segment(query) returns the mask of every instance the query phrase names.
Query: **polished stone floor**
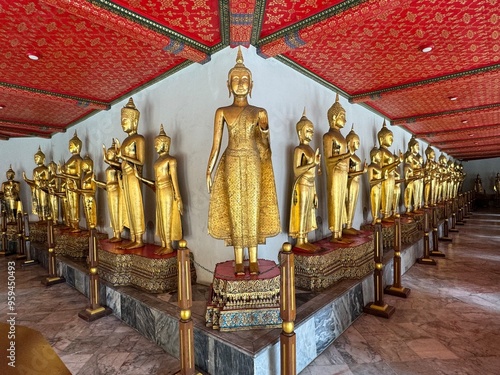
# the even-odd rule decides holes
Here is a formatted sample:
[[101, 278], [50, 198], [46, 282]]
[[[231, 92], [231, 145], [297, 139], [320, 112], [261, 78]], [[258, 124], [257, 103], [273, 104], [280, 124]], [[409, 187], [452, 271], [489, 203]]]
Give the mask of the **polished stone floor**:
[[[461, 232], [452, 234], [453, 243], [440, 242], [440, 249], [446, 254], [446, 258], [437, 259], [437, 266], [415, 265], [401, 278], [404, 286], [412, 289], [408, 300], [385, 295], [384, 301], [396, 307], [396, 313], [388, 320], [364, 314], [311, 364], [302, 371], [301, 375], [358, 374], [500, 374], [500, 238], [500, 210], [484, 212], [474, 212], [465, 225], [458, 228]], [[24, 268], [16, 266], [16, 299], [17, 323], [40, 330], [73, 375], [93, 374], [173, 374], [179, 370], [178, 361], [115, 317], [109, 316], [89, 324], [77, 317], [77, 313], [86, 306], [88, 299], [65, 283], [46, 288], [39, 283], [46, 272], [40, 265]], [[0, 315], [4, 323], [7, 313], [5, 272], [9, 258], [0, 258], [2, 277], [0, 285]], [[7, 371], [0, 367], [0, 374], [16, 374]]]

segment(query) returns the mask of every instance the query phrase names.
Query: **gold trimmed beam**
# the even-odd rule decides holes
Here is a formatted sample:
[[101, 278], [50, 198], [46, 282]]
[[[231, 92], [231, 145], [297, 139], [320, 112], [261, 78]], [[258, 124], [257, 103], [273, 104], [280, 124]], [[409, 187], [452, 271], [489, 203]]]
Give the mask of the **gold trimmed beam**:
[[4, 92], [8, 94], [17, 94], [23, 96], [28, 96], [32, 98], [37, 98], [41, 100], [66, 103], [80, 107], [89, 109], [108, 110], [110, 109], [110, 105], [106, 103], [85, 98], [58, 93], [45, 90], [28, 87], [4, 82], [0, 82], [0, 92]]
[[414, 88], [418, 88], [422, 86], [427, 86], [446, 81], [467, 77], [477, 76], [478, 74], [482, 74], [498, 70], [500, 70], [500, 64], [496, 64], [489, 66], [465, 71], [432, 78], [386, 88], [380, 90], [370, 91], [350, 96], [349, 103], [361, 103], [369, 101], [375, 101], [381, 99], [384, 94], [402, 92]]
[[58, 132], [63, 132], [67, 131], [62, 127], [58, 127], [42, 124], [29, 123], [12, 121], [4, 120], [0, 119], [0, 129], [8, 128], [15, 129], [20, 129], [29, 130], [35, 132], [47, 132], [51, 133]]
[[469, 133], [472, 131], [479, 131], [493, 129], [493, 130], [498, 129], [500, 129], [500, 124], [496, 124], [492, 125], [482, 125], [473, 127], [469, 127], [457, 129], [447, 130], [436, 131], [429, 133], [420, 133], [415, 135], [418, 137], [433, 137], [437, 135], [451, 134], [452, 133], [454, 134]]
[[443, 117], [448, 117], [468, 113], [466, 114], [485, 112], [492, 110], [494, 111], [500, 109], [500, 103], [491, 104], [482, 106], [478, 106], [447, 111], [425, 114], [414, 116], [399, 118], [394, 119], [390, 121], [391, 125], [395, 125], [410, 124], [414, 123], [420, 120], [436, 118]]

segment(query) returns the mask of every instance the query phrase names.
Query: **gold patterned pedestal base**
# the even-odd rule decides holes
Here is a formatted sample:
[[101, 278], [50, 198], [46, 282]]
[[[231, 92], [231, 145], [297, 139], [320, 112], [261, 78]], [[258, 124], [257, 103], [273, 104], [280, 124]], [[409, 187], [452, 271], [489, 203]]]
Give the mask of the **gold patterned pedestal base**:
[[46, 243], [47, 241], [47, 222], [30, 222], [29, 225], [29, 231], [30, 241], [34, 243]]
[[[83, 230], [74, 234], [70, 228], [62, 226], [54, 227], [55, 247], [56, 254], [79, 259], [88, 257], [89, 252], [89, 231]], [[103, 233], [97, 233], [97, 239], [100, 240], [107, 238], [107, 234]]]
[[[403, 246], [412, 244], [418, 241], [422, 236], [423, 226], [423, 215], [419, 213], [411, 215], [405, 215], [401, 217], [401, 242]], [[384, 251], [392, 250], [394, 243], [394, 223], [388, 222], [382, 222], [382, 227], [383, 247]], [[373, 224], [366, 224], [360, 227], [365, 231], [373, 232], [374, 228]]]
[[[111, 243], [107, 239], [98, 241], [99, 274], [102, 279], [109, 282], [114, 285], [119, 285], [123, 286], [130, 285], [151, 293], [163, 293], [176, 290], [178, 272], [177, 268], [176, 251], [165, 255], [158, 255], [154, 252], [160, 247], [152, 244], [146, 244], [144, 247], [136, 249], [119, 249], [120, 243]], [[196, 283], [196, 272], [191, 257], [191, 279], [192, 283]]]
[[233, 261], [227, 261], [216, 265], [205, 316], [206, 326], [223, 331], [232, 331], [281, 327], [280, 308], [280, 270], [276, 263], [270, 260], [258, 259], [260, 275], [250, 275], [246, 264], [244, 276], [235, 276]]
[[392, 285], [388, 285], [385, 289], [384, 287], [384, 293], [387, 294], [403, 298], [407, 298], [409, 295], [411, 291], [411, 289], [403, 287], [396, 287]]
[[320, 291], [325, 289], [342, 279], [361, 279], [374, 269], [373, 254], [373, 241], [372, 234], [368, 232], [362, 232], [358, 235], [347, 235], [342, 238], [352, 242], [348, 244], [332, 243], [329, 238], [318, 241], [313, 244], [321, 249], [313, 253], [307, 252], [295, 247], [292, 250], [295, 256], [295, 286], [302, 289], [314, 291]]

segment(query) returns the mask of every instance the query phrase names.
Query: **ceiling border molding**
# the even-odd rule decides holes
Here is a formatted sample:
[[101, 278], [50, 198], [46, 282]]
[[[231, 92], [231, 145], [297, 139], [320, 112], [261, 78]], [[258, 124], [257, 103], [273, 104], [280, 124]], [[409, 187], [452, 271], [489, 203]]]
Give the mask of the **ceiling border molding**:
[[[437, 135], [440, 135], [452, 133], [458, 134], [465, 133], [469, 133], [473, 131], [479, 131], [491, 129], [500, 129], [500, 124], [496, 125], [488, 125], [472, 126], [464, 128], [449, 130], [437, 131], [429, 133], [418, 133], [417, 136], [433, 137]], [[440, 141], [443, 142], [455, 142], [455, 140], [451, 141]]]
[[34, 131], [61, 132], [63, 133], [67, 131], [62, 127], [56, 127], [51, 125], [41, 124], [28, 123], [13, 121], [4, 120], [0, 120], [0, 129], [9, 128], [20, 130], [23, 129], [30, 129], [30, 131]]
[[42, 100], [50, 101], [63, 102], [68, 102], [80, 107], [85, 108], [103, 110], [108, 110], [112, 107], [108, 103], [97, 101], [90, 99], [79, 97], [48, 91], [40, 89], [17, 85], [9, 83], [4, 82], [0, 82], [0, 91], [3, 89], [11, 92], [14, 91], [19, 93], [22, 95], [28, 95], [35, 96]]
[[375, 101], [381, 98], [386, 93], [391, 93], [401, 91], [426, 85], [429, 85], [444, 81], [466, 77], [475, 76], [498, 70], [500, 70], [500, 63], [488, 66], [465, 71], [442, 76], [409, 83], [407, 84], [390, 87], [384, 89], [352, 95], [350, 101], [352, 103], [360, 103], [368, 101]]
[[402, 118], [398, 118], [391, 120], [391, 125], [399, 125], [416, 123], [420, 120], [434, 118], [443, 117], [447, 117], [456, 115], [464, 113], [479, 112], [487, 112], [485, 111], [500, 109], [500, 103], [495, 103], [482, 106], [478, 106], [467, 108], [463, 108], [454, 110], [438, 112], [415, 116], [411, 116]]

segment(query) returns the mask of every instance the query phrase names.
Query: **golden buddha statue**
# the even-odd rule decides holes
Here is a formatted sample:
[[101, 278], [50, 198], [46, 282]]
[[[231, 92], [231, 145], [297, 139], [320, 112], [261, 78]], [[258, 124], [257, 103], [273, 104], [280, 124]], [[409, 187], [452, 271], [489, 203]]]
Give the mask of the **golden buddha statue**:
[[416, 210], [418, 205], [418, 198], [417, 196], [419, 187], [418, 183], [420, 179], [420, 174], [421, 170], [420, 163], [418, 159], [418, 155], [419, 145], [414, 135], [408, 143], [408, 151], [405, 153], [403, 169], [404, 173], [404, 179], [406, 183], [404, 193], [404, 203], [406, 214], [410, 214]]
[[413, 159], [414, 165], [413, 172], [416, 177], [418, 177], [414, 182], [414, 192], [415, 190], [414, 196], [413, 211], [419, 211], [423, 206], [423, 202], [422, 204], [424, 193], [424, 160], [422, 156], [419, 151], [420, 150], [420, 146], [417, 141], [417, 146], [412, 146], [415, 148], [416, 152]]
[[500, 197], [500, 173], [497, 173], [496, 176], [494, 184], [494, 190], [496, 193], [497, 198], [499, 195]]
[[347, 243], [351, 242], [342, 239], [343, 216], [345, 215], [345, 206], [349, 166], [349, 159], [354, 151], [347, 150], [347, 143], [340, 131], [344, 126], [346, 122], [346, 114], [344, 109], [339, 102], [339, 96], [337, 92], [335, 102], [328, 111], [328, 119], [330, 127], [329, 131], [323, 135], [323, 148], [326, 166], [327, 184], [328, 224], [332, 234], [331, 242]]
[[7, 216], [7, 221], [11, 223], [15, 223], [17, 218], [18, 207], [21, 201], [20, 198], [20, 187], [21, 185], [19, 181], [14, 180], [15, 176], [15, 173], [10, 166], [6, 173], [7, 181], [3, 182], [1, 186], [1, 194], [5, 203], [5, 205]]
[[[211, 195], [208, 222], [208, 231], [212, 237], [225, 240], [226, 245], [234, 247], [235, 265], [235, 274], [244, 275], [243, 256], [243, 249], [248, 247], [250, 274], [259, 273], [257, 248], [259, 243], [265, 243], [265, 238], [277, 235], [280, 231], [280, 225], [276, 190], [272, 165], [267, 111], [265, 109], [249, 105], [247, 98], [251, 93], [253, 83], [250, 70], [244, 65], [241, 50], [238, 49], [236, 64], [229, 72], [227, 84], [229, 91], [234, 97], [233, 104], [217, 109], [215, 114], [213, 144], [209, 157], [206, 175], [207, 188]], [[221, 146], [224, 124], [228, 127], [228, 145], [218, 164], [213, 183], [211, 175], [217, 161]]]
[[183, 212], [183, 204], [179, 188], [177, 173], [177, 162], [175, 158], [169, 155], [169, 151], [171, 143], [171, 138], [167, 136], [161, 124], [159, 135], [155, 137], [154, 146], [159, 156], [154, 164], [155, 180], [149, 180], [137, 174], [137, 178], [144, 182], [154, 190], [156, 194], [156, 232], [161, 241], [161, 247], [154, 252], [160, 255], [173, 253], [172, 241], [177, 241], [182, 239], [182, 233], [181, 216]]
[[40, 221], [44, 221], [49, 217], [50, 213], [48, 195], [45, 190], [47, 189], [47, 183], [49, 176], [48, 168], [45, 164], [45, 156], [40, 147], [34, 156], [34, 160], [37, 166], [33, 171], [33, 179], [31, 180], [27, 178], [25, 172], [23, 172], [23, 179], [25, 180], [32, 190], [32, 213], [38, 215]]
[[93, 170], [93, 161], [88, 154], [82, 159], [81, 166], [82, 175], [81, 182], [81, 188], [76, 188], [74, 184], [70, 189], [81, 195], [87, 227], [87, 229], [94, 229], [97, 224], [97, 209], [95, 197], [96, 187]]
[[366, 163], [362, 163], [360, 158], [354, 153], [360, 148], [360, 140], [358, 135], [354, 131], [353, 126], [351, 130], [346, 137], [347, 147], [350, 152], [349, 166], [347, 186], [346, 207], [346, 219], [345, 228], [343, 229], [343, 233], [353, 235], [359, 234], [359, 231], [352, 227], [354, 215], [358, 200], [359, 192], [359, 180], [361, 175], [367, 172]]
[[129, 228], [130, 232], [130, 243], [121, 247], [123, 248], [132, 249], [144, 246], [143, 239], [143, 235], [145, 231], [145, 224], [142, 194], [140, 181], [133, 170], [137, 169], [139, 175], [142, 175], [142, 169], [145, 158], [145, 137], [137, 133], [140, 114], [135, 105], [131, 97], [126, 105], [121, 109], [121, 122], [122, 128], [128, 135], [121, 145], [116, 140], [117, 156], [120, 161], [123, 186], [123, 198], [126, 215], [124, 226]]
[[78, 191], [81, 187], [81, 179], [82, 173], [81, 166], [83, 158], [80, 155], [82, 144], [75, 131], [73, 138], [70, 139], [69, 144], [69, 150], [72, 155], [66, 162], [57, 177], [63, 178], [65, 182], [68, 216], [73, 234], [81, 231], [79, 224], [80, 222], [80, 200]]
[[425, 151], [426, 157], [426, 161], [424, 167], [425, 172], [424, 187], [424, 206], [427, 207], [435, 205], [436, 189], [437, 165], [435, 161], [435, 152], [433, 148], [429, 145]]
[[375, 225], [379, 218], [381, 201], [381, 185], [384, 180], [384, 175], [381, 165], [380, 167], [382, 153], [379, 148], [375, 147], [371, 150], [370, 155], [371, 163], [368, 165], [367, 172], [370, 185], [370, 206], [372, 217], [372, 225]]
[[315, 182], [316, 172], [316, 168], [320, 162], [321, 156], [318, 149], [315, 151], [311, 148], [310, 143], [312, 141], [314, 132], [314, 124], [305, 116], [305, 109], [302, 117], [296, 125], [296, 129], [300, 144], [294, 149], [293, 164], [294, 180], [292, 192], [292, 199], [290, 213], [289, 232], [289, 236], [297, 239], [296, 247], [309, 251], [316, 251], [318, 247], [308, 242], [308, 233], [317, 228], [316, 217], [316, 210], [318, 206], [318, 201]]
[[438, 160], [439, 164], [438, 164], [440, 183], [438, 194], [438, 202], [447, 201], [447, 196], [449, 179], [448, 172], [448, 161], [445, 155], [442, 152]]
[[483, 194], [485, 193], [484, 189], [482, 185], [482, 181], [480, 176], [478, 173], [474, 182], [474, 191], [479, 194]]
[[59, 180], [60, 180], [57, 176], [57, 164], [52, 160], [48, 165], [49, 176], [48, 181], [48, 188], [50, 211], [50, 215], [52, 219], [54, 224], [57, 225], [59, 217], [59, 198], [57, 194], [60, 190], [60, 185]]
[[381, 166], [383, 169], [385, 178], [382, 184], [381, 192], [382, 200], [381, 204], [382, 220], [388, 220], [397, 208], [394, 204], [399, 202], [399, 192], [395, 194], [396, 184], [396, 178], [400, 175], [396, 170], [404, 156], [400, 153], [399, 158], [394, 155], [389, 149], [393, 142], [393, 132], [387, 128], [385, 120], [384, 120], [382, 128], [377, 135], [379, 143], [379, 148], [381, 152]]
[[113, 237], [108, 241], [113, 243], [122, 241], [121, 234], [123, 228], [125, 209], [123, 206], [123, 192], [120, 185], [121, 175], [121, 168], [117, 156], [115, 142], [113, 139], [111, 147], [106, 150], [105, 146], [103, 144], [104, 162], [109, 165], [105, 172], [106, 179], [105, 182], [94, 179], [97, 187], [106, 190], [107, 196], [108, 211], [110, 219], [111, 227], [113, 231]]

